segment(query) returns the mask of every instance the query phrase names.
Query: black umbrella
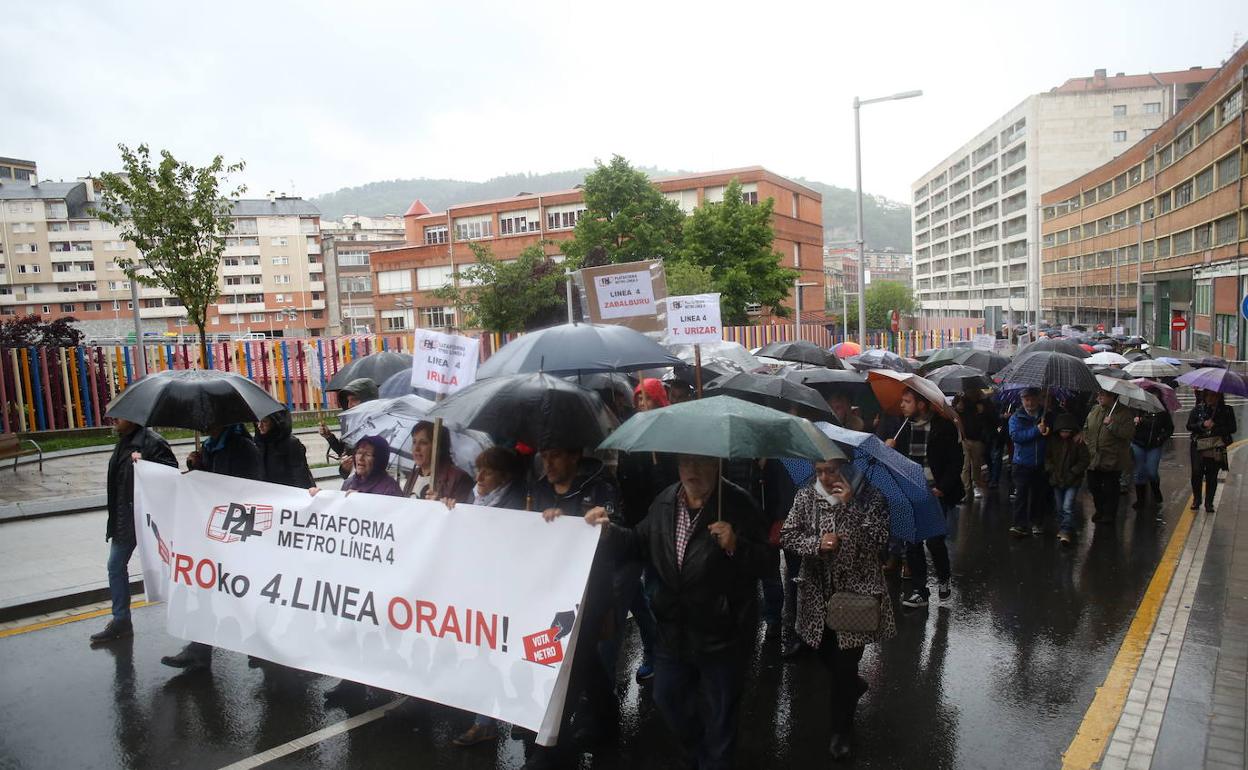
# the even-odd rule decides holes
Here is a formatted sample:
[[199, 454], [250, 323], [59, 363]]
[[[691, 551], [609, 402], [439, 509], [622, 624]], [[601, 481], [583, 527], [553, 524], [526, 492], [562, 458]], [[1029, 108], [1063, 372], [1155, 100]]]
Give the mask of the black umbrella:
[[784, 372], [783, 377], [791, 381], [815, 389], [825, 400], [837, 393], [846, 394], [854, 404], [867, 409], [878, 410], [879, 404], [867, 381], [867, 373], [850, 370], [835, 370], [814, 368], [790, 369]]
[[383, 383], [395, 374], [401, 371], [411, 372], [412, 366], [412, 355], [390, 351], [383, 351], [356, 359], [340, 370], [331, 378], [325, 389], [329, 391], [340, 390], [353, 380], [367, 377], [377, 383]]
[[514, 374], [542, 372], [554, 374], [584, 374], [596, 372], [622, 372], [671, 367], [680, 364], [681, 360], [641, 333], [622, 326], [581, 323], [555, 326], [528, 333], [503, 346], [478, 368], [477, 376], [479, 380]]
[[1052, 388], [1089, 393], [1094, 393], [1100, 389], [1095, 377], [1083, 360], [1074, 356], [1054, 351], [1036, 351], [1025, 354], [1000, 373], [1005, 384], [1025, 387]]
[[1138, 335], [1136, 336], [1128, 336], [1123, 342], [1124, 345], [1130, 347], [1134, 347], [1143, 345], [1147, 343], [1146, 339]]
[[1019, 355], [1035, 352], [1048, 351], [1054, 351], [1081, 358], [1087, 358], [1090, 354], [1071, 339], [1049, 339], [1042, 339], [1028, 345], [1021, 350]]
[[785, 361], [789, 361], [836, 369], [844, 368], [839, 359], [831, 352], [811, 342], [803, 340], [788, 342], [774, 342], [766, 345], [757, 351], [756, 355]]
[[1111, 366], [1094, 366], [1089, 368], [1094, 375], [1100, 375], [1123, 380], [1130, 380], [1134, 378], [1134, 375], [1128, 373], [1123, 369]]
[[938, 386], [943, 394], [954, 395], [971, 390], [978, 390], [992, 387], [992, 382], [984, 372], [976, 368], [955, 364], [938, 367], [923, 376]]
[[916, 360], [925, 361], [936, 353], [940, 352], [944, 348], [931, 348], [920, 351], [913, 356]]
[[888, 369], [902, 373], [913, 373], [913, 369], [908, 361], [897, 354], [883, 349], [871, 349], [846, 360], [858, 370], [877, 369]]
[[480, 430], [501, 441], [520, 441], [537, 449], [552, 448], [595, 448], [619, 423], [595, 392], [553, 375], [542, 373], [528, 373], [494, 377], [476, 382], [453, 394], [434, 406], [426, 416], [431, 420], [440, 417], [448, 427], [459, 430]]
[[1228, 361], [1224, 358], [1216, 356], [1206, 356], [1190, 364], [1193, 369], [1206, 368], [1214, 368], [1229, 369]]
[[131, 384], [108, 404], [105, 416], [124, 419], [144, 426], [179, 427], [207, 432], [216, 427], [245, 422], [253, 422], [286, 408], [255, 383], [236, 373], [211, 370], [168, 370], [149, 375]]
[[796, 383], [784, 377], [764, 374], [746, 373], [738, 373], [733, 375], [715, 380], [707, 385], [704, 392], [708, 396], [723, 394], [786, 411], [794, 405], [813, 410], [824, 415], [831, 415], [831, 411], [827, 403], [818, 391], [808, 386]]
[[1010, 363], [1010, 359], [995, 352], [984, 350], [964, 350], [951, 357], [942, 357], [936, 361], [930, 360], [919, 369], [920, 373], [933, 370], [942, 366], [955, 365], [967, 366], [988, 374], [994, 374], [1002, 370]]
[[378, 394], [380, 398], [396, 398], [408, 395], [416, 395], [429, 400], [436, 400], [437, 394], [429, 390], [412, 386], [411, 381], [411, 369], [395, 373], [381, 384]]
[[1151, 360], [1151, 356], [1147, 351], [1139, 350], [1129, 350], [1123, 354], [1128, 360], [1133, 362], [1143, 360]]

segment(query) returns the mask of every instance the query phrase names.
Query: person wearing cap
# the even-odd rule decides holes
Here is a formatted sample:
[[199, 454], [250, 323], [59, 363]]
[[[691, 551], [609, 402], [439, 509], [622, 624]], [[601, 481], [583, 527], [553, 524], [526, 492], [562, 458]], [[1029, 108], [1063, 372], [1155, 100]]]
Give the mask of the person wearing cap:
[[1091, 456], [1088, 474], [1089, 490], [1093, 498], [1095, 509], [1093, 522], [1111, 524], [1116, 519], [1119, 501], [1119, 485], [1123, 471], [1129, 467], [1131, 462], [1130, 446], [1135, 432], [1134, 414], [1131, 409], [1120, 405], [1116, 394], [1102, 389], [1096, 396], [1096, 404], [1088, 414], [1084, 429], [1084, 438]]
[[[340, 410], [348, 410], [368, 401], [379, 398], [379, 389], [375, 381], [369, 378], [358, 378], [351, 381], [337, 392], [337, 400]], [[344, 480], [351, 474], [354, 448], [332, 432], [322, 419], [319, 426], [319, 433], [326, 441], [331, 451], [340, 457], [339, 474]]]
[[1047, 442], [1045, 468], [1049, 483], [1054, 493], [1055, 508], [1060, 518], [1058, 538], [1062, 545], [1071, 545], [1075, 530], [1075, 503], [1078, 492], [1090, 462], [1090, 454], [1086, 444], [1078, 439], [1079, 423], [1072, 415], [1058, 415], [1054, 423], [1055, 436]]
[[1043, 534], [1042, 517], [1043, 496], [1047, 493], [1047, 481], [1044, 475], [1046, 439], [1051, 429], [1044, 422], [1045, 412], [1040, 403], [1041, 391], [1037, 388], [1026, 388], [1021, 395], [1021, 408], [1014, 411], [1009, 420], [1009, 435], [1014, 447], [1012, 459], [1012, 472], [1015, 488], [1015, 495], [1013, 499], [1013, 525], [1009, 530], [1016, 538]]

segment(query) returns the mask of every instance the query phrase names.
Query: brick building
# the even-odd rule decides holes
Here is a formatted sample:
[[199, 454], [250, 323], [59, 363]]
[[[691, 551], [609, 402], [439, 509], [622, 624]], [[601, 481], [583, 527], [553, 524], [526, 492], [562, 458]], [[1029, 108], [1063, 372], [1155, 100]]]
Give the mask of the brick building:
[[[1248, 290], [1248, 263], [1244, 242], [1248, 235], [1248, 191], [1245, 186], [1248, 163], [1243, 96], [1248, 70], [1248, 45], [1240, 49], [1175, 115], [1115, 159], [1042, 196], [1042, 315], [1056, 322], [1112, 325], [1116, 311], [1119, 324], [1141, 332], [1159, 345], [1244, 359], [1246, 329], [1238, 310], [1240, 300]], [[1185, 333], [1171, 338], [1171, 319], [1182, 316], [1189, 326]]]
[[[400, 247], [380, 249], [371, 253], [376, 331], [456, 326], [455, 310], [431, 293], [451, 283], [455, 272], [474, 260], [466, 242], [486, 244], [497, 259], [515, 259], [523, 249], [545, 240], [547, 254], [559, 256], [558, 242], [571, 238], [574, 226], [585, 210], [581, 189], [542, 194], [520, 193], [511, 198], [458, 204], [443, 212], [431, 212], [417, 201], [405, 216], [406, 244]], [[687, 213], [703, 203], [721, 200], [726, 186], [735, 178], [741, 182], [744, 198], [753, 203], [770, 198], [774, 200], [774, 250], [781, 254], [785, 265], [801, 271], [801, 281], [817, 283], [803, 294], [805, 307], [816, 306], [824, 283], [822, 252], [822, 203], [820, 193], [759, 167], [744, 168], [656, 179], [653, 184]], [[819, 314], [803, 313], [807, 321]], [[792, 296], [785, 305], [793, 307]]]

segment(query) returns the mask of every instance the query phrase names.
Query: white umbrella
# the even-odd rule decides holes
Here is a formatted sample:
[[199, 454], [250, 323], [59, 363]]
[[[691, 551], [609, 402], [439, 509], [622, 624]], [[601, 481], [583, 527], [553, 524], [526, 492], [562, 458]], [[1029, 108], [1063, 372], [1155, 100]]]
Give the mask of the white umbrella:
[[1130, 381], [1117, 379], [1103, 375], [1095, 375], [1098, 383], [1102, 389], [1118, 396], [1118, 404], [1151, 413], [1165, 412], [1165, 408], [1156, 396]]
[[[701, 358], [704, 365], [714, 362], [726, 365], [735, 371], [754, 372], [764, 368], [764, 364], [741, 344], [729, 341], [701, 344]], [[667, 344], [668, 350], [689, 365], [693, 365], [695, 358], [694, 344]]]
[[1144, 359], [1127, 364], [1123, 370], [1137, 378], [1150, 378], [1177, 377], [1181, 371], [1178, 367], [1163, 361]]
[[1118, 365], [1124, 365], [1130, 363], [1128, 359], [1121, 355], [1110, 351], [1103, 351], [1092, 355], [1083, 360], [1088, 366], [1097, 365], [1109, 366]]
[[[410, 470], [412, 466], [410, 447], [412, 427], [425, 419], [434, 402], [414, 395], [367, 401], [338, 415], [342, 430], [342, 440], [350, 446], [369, 434], [381, 436], [394, 452], [394, 461], [402, 470]], [[486, 448], [492, 445], [488, 435], [479, 431], [451, 431], [452, 459], [455, 465], [471, 475], [475, 475], [475, 458]]]

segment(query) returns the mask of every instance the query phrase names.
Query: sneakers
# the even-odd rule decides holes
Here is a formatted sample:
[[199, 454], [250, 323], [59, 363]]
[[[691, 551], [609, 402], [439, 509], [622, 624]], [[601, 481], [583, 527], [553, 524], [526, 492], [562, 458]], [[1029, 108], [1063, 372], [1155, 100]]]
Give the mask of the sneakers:
[[1029, 537], [1030, 533], [1026, 528], [1015, 525], [1015, 526], [1010, 527], [1009, 532], [1011, 535], [1017, 538]]
[[1031, 534], [1037, 536], [1042, 536], [1044, 533], [1044, 529], [1041, 525], [1037, 524], [1033, 524], [1031, 528]]
[[943, 581], [938, 583], [938, 599], [943, 603], [947, 603], [951, 598], [951, 587], [949, 581]]
[[655, 675], [654, 664], [648, 660], [644, 660], [639, 666], [635, 673], [635, 680], [639, 683], [653, 679]]
[[486, 742], [494, 741], [497, 737], [497, 729], [492, 725], [474, 724], [452, 740], [453, 744], [460, 747], [467, 747]]
[[916, 590], [910, 593], [902, 599], [901, 603], [903, 607], [912, 608], [923, 608], [928, 606], [929, 602], [929, 598]]
[[1071, 546], [1073, 543], [1073, 538], [1070, 532], [1064, 531], [1058, 532], [1058, 541], [1063, 546]]
[[133, 636], [133, 628], [130, 620], [120, 620], [112, 619], [103, 630], [90, 636], [91, 645], [104, 644]]

